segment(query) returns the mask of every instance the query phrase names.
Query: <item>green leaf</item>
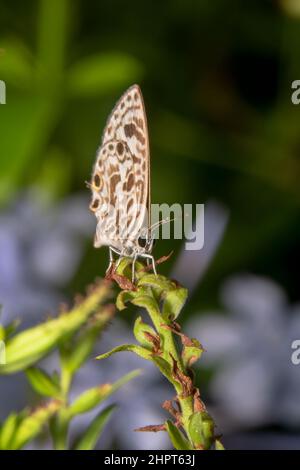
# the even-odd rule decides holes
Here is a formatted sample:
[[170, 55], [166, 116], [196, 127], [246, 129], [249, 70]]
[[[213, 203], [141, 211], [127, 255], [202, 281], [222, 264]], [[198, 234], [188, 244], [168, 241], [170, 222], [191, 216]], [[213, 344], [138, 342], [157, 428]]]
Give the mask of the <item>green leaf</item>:
[[94, 449], [100, 437], [104, 427], [110, 418], [116, 407], [115, 405], [110, 405], [99, 413], [92, 421], [85, 431], [76, 445], [74, 450], [90, 450]]
[[95, 331], [90, 331], [84, 333], [75, 343], [71, 351], [69, 349], [68, 351], [62, 350], [61, 355], [61, 359], [62, 365], [68, 372], [71, 375], [75, 373], [87, 359], [91, 353], [98, 335]]
[[174, 289], [175, 285], [174, 283], [163, 276], [162, 275], [148, 274], [144, 274], [140, 279], [138, 283], [138, 287], [147, 286], [158, 289], [162, 292], [163, 291], [167, 291], [171, 289]]
[[164, 359], [159, 356], [152, 356], [152, 360], [154, 364], [158, 367], [160, 371], [173, 385], [177, 385], [176, 380], [175, 382], [172, 376], [172, 369], [169, 363]]
[[112, 385], [111, 393], [115, 392], [116, 391], [124, 385], [134, 378], [135, 378], [141, 374], [142, 370], [140, 369], [136, 369], [126, 374], [115, 382]]
[[142, 74], [142, 68], [140, 63], [133, 57], [125, 54], [112, 52], [110, 53], [93, 55], [82, 59], [76, 64], [71, 67], [68, 79], [68, 88], [73, 96], [88, 96], [103, 95], [109, 92], [123, 87], [140, 79]]
[[58, 397], [60, 393], [60, 389], [56, 382], [44, 371], [42, 369], [35, 367], [31, 367], [25, 371], [28, 380], [36, 392], [42, 395], [50, 397]]
[[16, 330], [20, 324], [20, 320], [16, 319], [14, 320], [5, 326], [4, 331], [5, 329], [5, 340], [8, 340], [12, 334], [14, 334]]
[[173, 320], [177, 318], [186, 301], [188, 294], [187, 288], [180, 287], [168, 291], [165, 296], [164, 301], [162, 312], [162, 315], [164, 319], [168, 320], [172, 319]]
[[215, 450], [225, 450], [224, 446], [223, 445], [219, 439], [216, 439], [215, 442]]
[[145, 332], [148, 333], [153, 336], [157, 334], [156, 333], [154, 329], [149, 325], [147, 323], [143, 322], [141, 317], [139, 316], [136, 320], [134, 324], [134, 327], [133, 332], [136, 339], [141, 345], [147, 349], [148, 349], [149, 346], [152, 350], [153, 343], [149, 340], [145, 334]]
[[0, 435], [0, 450], [5, 450], [10, 448], [11, 442], [14, 434], [19, 422], [19, 417], [20, 416], [15, 413], [11, 413], [8, 417], [3, 424], [1, 428]]
[[[187, 289], [182, 287], [178, 287], [175, 283], [167, 279], [163, 276], [156, 276], [153, 274], [146, 274], [141, 277], [138, 283], [139, 288], [147, 286], [155, 290], [156, 295], [163, 297], [164, 302], [163, 303], [162, 314], [163, 318], [167, 320], [174, 319], [178, 316], [186, 300], [188, 293]], [[139, 305], [138, 301], [139, 297], [139, 292], [135, 297], [134, 301], [132, 301], [134, 304]], [[155, 300], [152, 292], [147, 295], [151, 298], [152, 302], [155, 302]], [[145, 307], [149, 311], [146, 305], [140, 305]], [[156, 309], [158, 309], [157, 302], [156, 303]], [[150, 308], [150, 299], [148, 302]], [[154, 305], [151, 306], [154, 308]]]
[[75, 416], [81, 414], [85, 413], [93, 409], [105, 399], [109, 395], [111, 391], [112, 385], [108, 384], [104, 384], [106, 385], [97, 386], [87, 390], [80, 395], [68, 408], [64, 414], [64, 417], [69, 420]]
[[153, 295], [141, 293], [139, 291], [139, 294], [132, 300], [132, 304], [146, 309], [156, 329], [159, 330], [160, 324], [161, 326], [162, 319], [158, 304]]
[[56, 412], [57, 412], [61, 405], [59, 401], [53, 400], [46, 405], [37, 409], [32, 412], [26, 412], [18, 426], [16, 430], [9, 446], [9, 449], [16, 450], [22, 448], [28, 442], [38, 435], [42, 431], [43, 427]]
[[135, 377], [140, 374], [140, 370], [136, 370], [127, 374], [116, 382], [112, 384], [105, 384], [100, 386], [94, 387], [84, 392], [68, 407], [64, 413], [64, 418], [68, 420], [72, 419], [76, 415], [85, 413], [89, 411], [94, 408], [110, 396], [129, 381]]
[[193, 346], [184, 346], [182, 354], [182, 358], [184, 367], [189, 367], [198, 360], [201, 356], [203, 352], [203, 348], [201, 344], [197, 339], [193, 338], [191, 340], [193, 344]]
[[122, 290], [117, 297], [116, 301], [116, 305], [117, 309], [121, 311], [125, 309], [126, 307], [126, 303], [133, 300], [134, 299], [136, 294], [135, 293], [134, 291], [130, 291]]
[[189, 431], [191, 438], [196, 446], [206, 449], [210, 449], [214, 439], [214, 423], [210, 415], [206, 412], [196, 412], [190, 417], [189, 424]]
[[172, 443], [175, 449], [180, 450], [192, 450], [193, 448], [189, 442], [180, 430], [169, 420], [167, 420], [165, 424], [166, 428]]
[[[63, 339], [69, 337], [77, 331], [88, 319], [92, 315], [98, 310], [100, 305], [109, 295], [110, 291], [107, 284], [103, 283], [94, 289], [94, 292], [90, 295], [79, 305], [69, 312], [35, 327], [26, 330], [11, 338], [6, 347], [6, 364], [0, 366], [0, 374], [7, 374], [16, 372], [24, 369], [30, 366], [46, 355]], [[106, 325], [112, 315], [112, 310], [102, 306], [101, 319], [102, 317], [102, 326]]]
[[152, 355], [150, 351], [140, 346], [132, 344], [125, 344], [116, 347], [110, 351], [107, 352], [96, 357], [97, 360], [101, 360], [109, 357], [114, 354], [118, 352], [126, 351], [128, 352], [132, 352], [143, 358], [148, 360], [152, 360]]

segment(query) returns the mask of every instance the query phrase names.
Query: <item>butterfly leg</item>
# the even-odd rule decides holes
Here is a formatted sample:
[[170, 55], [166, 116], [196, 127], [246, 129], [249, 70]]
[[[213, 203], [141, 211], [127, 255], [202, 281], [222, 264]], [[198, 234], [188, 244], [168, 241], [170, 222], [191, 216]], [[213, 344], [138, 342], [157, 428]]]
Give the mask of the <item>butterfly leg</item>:
[[116, 270], [118, 268], [123, 257], [122, 256], [121, 254], [116, 263]]
[[151, 256], [153, 271], [155, 275], [156, 276], [157, 276], [157, 272], [156, 268], [155, 261], [154, 257], [151, 255]]
[[123, 250], [117, 254], [119, 254], [119, 257], [116, 263], [116, 269], [117, 269], [120, 263], [124, 256], [124, 250]]
[[114, 262], [113, 253], [112, 249], [111, 248], [110, 246], [109, 249], [109, 265], [106, 271], [107, 274], [110, 270]]
[[132, 283], [134, 283], [135, 277], [135, 264], [137, 259], [137, 255], [134, 255], [132, 263]]
[[156, 276], [157, 276], [157, 272], [155, 262], [155, 260], [153, 256], [149, 254], [143, 254], [142, 257], [145, 258], [146, 258], [147, 265], [150, 265], [148, 264], [150, 260], [151, 260], [153, 271]]

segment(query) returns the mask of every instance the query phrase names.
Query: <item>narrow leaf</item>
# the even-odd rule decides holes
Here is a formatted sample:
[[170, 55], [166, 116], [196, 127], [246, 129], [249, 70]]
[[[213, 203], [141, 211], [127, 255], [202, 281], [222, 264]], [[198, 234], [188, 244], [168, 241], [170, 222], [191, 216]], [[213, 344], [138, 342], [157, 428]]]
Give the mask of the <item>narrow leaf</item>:
[[64, 414], [64, 416], [68, 421], [75, 416], [81, 414], [85, 413], [91, 410], [98, 405], [110, 394], [112, 386], [110, 384], [106, 384], [100, 386], [94, 387], [85, 391], [77, 398], [74, 401], [68, 408]]
[[136, 320], [134, 324], [134, 327], [133, 332], [136, 339], [141, 345], [147, 349], [152, 348], [153, 344], [148, 338], [147, 340], [147, 335], [145, 335], [145, 332], [151, 334], [149, 335], [155, 336], [156, 334], [155, 330], [149, 325], [147, 323], [143, 322], [142, 318], [139, 316]]
[[69, 374], [74, 374], [88, 358], [92, 351], [96, 340], [98, 336], [98, 333], [93, 331], [88, 331], [83, 334], [76, 342], [74, 346], [71, 351], [66, 352], [62, 353], [61, 358], [63, 363], [63, 367], [68, 370]]
[[42, 369], [35, 367], [31, 367], [25, 371], [28, 380], [35, 391], [40, 394], [44, 396], [53, 397], [57, 397], [60, 393], [60, 389], [56, 382], [44, 371]]
[[100, 437], [104, 427], [110, 418], [116, 407], [115, 405], [110, 405], [99, 413], [92, 421], [81, 437], [79, 441], [74, 448], [77, 450], [90, 450], [94, 449]]
[[124, 376], [113, 384], [106, 384], [96, 387], [94, 387], [82, 393], [69, 407], [65, 412], [64, 417], [65, 415], [66, 420], [70, 420], [75, 416], [89, 411], [94, 408], [110, 396], [128, 382], [140, 374], [140, 370], [134, 370]]
[[[88, 319], [93, 314], [98, 310], [101, 304], [110, 294], [110, 290], [106, 283], [101, 283], [99, 286], [95, 287], [93, 292], [79, 305], [73, 308], [69, 313], [65, 314], [22, 332], [13, 337], [6, 346], [6, 364], [0, 366], [0, 374], [7, 374], [16, 372], [24, 369], [30, 366], [49, 353], [57, 344], [61, 340], [75, 333]], [[107, 307], [102, 307], [103, 326], [109, 321], [112, 316], [112, 310]]]
[[135, 292], [133, 291], [128, 291], [124, 290], [120, 292], [116, 300], [116, 305], [117, 309], [121, 311], [125, 309], [126, 307], [126, 303], [133, 300], [135, 296]]
[[225, 450], [224, 446], [223, 445], [219, 439], [216, 439], [215, 444], [215, 450]]
[[14, 435], [11, 443], [9, 447], [10, 449], [15, 450], [22, 448], [26, 443], [34, 438], [38, 434], [42, 431], [43, 427], [49, 420], [57, 411], [61, 407], [60, 402], [56, 400], [52, 400], [48, 404], [37, 409], [31, 413], [29, 413], [23, 418], [16, 431]]
[[153, 356], [152, 360], [159, 369], [164, 376], [172, 383], [174, 384], [175, 382], [172, 376], [172, 369], [169, 363], [164, 359], [159, 356]]
[[189, 432], [192, 439], [196, 447], [199, 446], [203, 447], [205, 449], [209, 449], [213, 443], [214, 433], [214, 424], [212, 419], [207, 412], [196, 412], [190, 417], [189, 426]]
[[132, 344], [125, 344], [116, 347], [110, 351], [107, 352], [96, 357], [97, 360], [101, 360], [109, 357], [118, 352], [126, 351], [128, 352], [132, 352], [143, 358], [148, 360], [152, 360], [152, 356], [151, 352], [144, 348], [140, 346]]
[[11, 413], [8, 417], [3, 424], [1, 428], [0, 437], [0, 450], [5, 450], [10, 448], [11, 441], [13, 436], [15, 432], [19, 421], [19, 416], [15, 413]]
[[175, 449], [180, 450], [191, 450], [192, 448], [191, 444], [189, 442], [180, 430], [169, 420], [167, 420], [165, 424], [166, 425], [166, 429], [168, 433], [172, 443]]

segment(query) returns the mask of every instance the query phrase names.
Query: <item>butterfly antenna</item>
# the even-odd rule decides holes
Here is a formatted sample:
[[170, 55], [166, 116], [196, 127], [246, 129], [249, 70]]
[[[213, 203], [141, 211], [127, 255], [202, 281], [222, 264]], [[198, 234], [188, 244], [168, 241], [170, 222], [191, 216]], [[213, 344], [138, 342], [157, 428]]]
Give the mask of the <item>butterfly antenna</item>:
[[150, 227], [150, 231], [153, 232], [153, 230], [154, 230], [160, 226], [171, 222], [179, 219], [183, 219], [183, 217], [186, 217], [190, 214], [184, 214], [184, 216], [175, 217], [171, 219], [168, 217], [162, 220], [155, 223]]
[[171, 219], [168, 217], [167, 217], [161, 221], [159, 221], [150, 226], [150, 230], [152, 230], [160, 226], [171, 222], [179, 219], [183, 219], [183, 217], [186, 217], [190, 215], [188, 214], [184, 214], [184, 216], [181, 216], [175, 217]]

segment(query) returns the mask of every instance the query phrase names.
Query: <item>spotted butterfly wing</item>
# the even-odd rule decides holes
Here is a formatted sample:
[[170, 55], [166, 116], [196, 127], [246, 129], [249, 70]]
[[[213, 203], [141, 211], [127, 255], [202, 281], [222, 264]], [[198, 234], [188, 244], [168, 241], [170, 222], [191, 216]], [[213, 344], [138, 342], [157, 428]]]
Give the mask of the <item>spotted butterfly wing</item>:
[[91, 181], [92, 199], [90, 207], [97, 217], [97, 226], [95, 240], [95, 246], [109, 245], [121, 253], [127, 247], [135, 245], [142, 229], [150, 226], [149, 216], [150, 198], [149, 142], [145, 110], [142, 95], [139, 87], [135, 85], [127, 90], [117, 103], [109, 118], [104, 131], [101, 146], [97, 154]]

